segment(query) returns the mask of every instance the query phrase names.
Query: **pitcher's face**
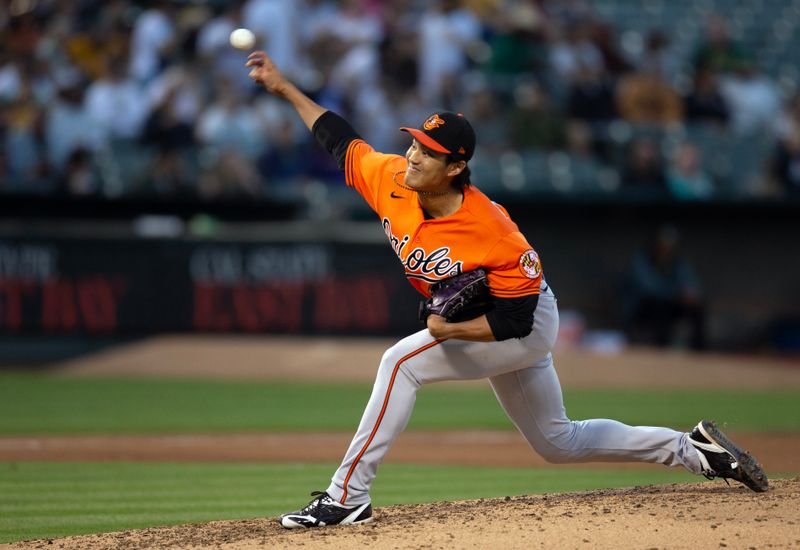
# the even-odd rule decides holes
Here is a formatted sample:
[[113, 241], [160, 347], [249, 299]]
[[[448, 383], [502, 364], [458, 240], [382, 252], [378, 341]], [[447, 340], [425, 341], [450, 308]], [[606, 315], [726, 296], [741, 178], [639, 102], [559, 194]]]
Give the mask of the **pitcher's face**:
[[452, 178], [462, 171], [461, 163], [448, 162], [447, 155], [428, 149], [414, 138], [405, 155], [408, 165], [404, 181], [406, 185], [418, 191], [435, 191], [440, 190], [448, 186]]

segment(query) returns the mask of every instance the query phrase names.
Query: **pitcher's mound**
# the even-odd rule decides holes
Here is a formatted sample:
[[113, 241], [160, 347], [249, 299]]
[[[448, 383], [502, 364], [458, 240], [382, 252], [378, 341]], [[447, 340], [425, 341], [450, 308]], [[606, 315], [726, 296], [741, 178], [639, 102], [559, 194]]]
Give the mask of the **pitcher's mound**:
[[773, 480], [767, 493], [755, 493], [738, 485], [729, 487], [720, 481], [591, 491], [587, 492], [511, 497], [454, 502], [393, 506], [377, 509], [375, 523], [358, 526], [333, 527], [301, 531], [286, 531], [273, 518], [214, 522], [205, 524], [158, 528], [14, 544], [11, 548], [96, 549], [222, 548], [226, 549], [301, 548], [308, 549], [409, 548], [479, 549], [556, 548], [614, 549], [625, 548], [786, 548], [800, 546], [800, 477], [789, 480]]

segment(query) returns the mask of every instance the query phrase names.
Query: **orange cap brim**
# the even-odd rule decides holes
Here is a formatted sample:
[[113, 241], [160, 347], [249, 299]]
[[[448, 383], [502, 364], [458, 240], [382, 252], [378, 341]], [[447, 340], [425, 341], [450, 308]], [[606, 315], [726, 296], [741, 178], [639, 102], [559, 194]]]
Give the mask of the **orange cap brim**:
[[426, 147], [434, 151], [442, 153], [451, 154], [452, 152], [441, 145], [422, 131], [416, 128], [401, 127], [400, 130], [410, 133], [415, 139]]

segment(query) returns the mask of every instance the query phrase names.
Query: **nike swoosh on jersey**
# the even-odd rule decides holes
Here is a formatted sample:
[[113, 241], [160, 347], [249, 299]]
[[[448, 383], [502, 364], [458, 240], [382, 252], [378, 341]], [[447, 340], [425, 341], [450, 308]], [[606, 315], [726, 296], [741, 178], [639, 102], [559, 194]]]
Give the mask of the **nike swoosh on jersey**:
[[393, 190], [390, 194], [390, 197], [400, 199], [405, 197], [395, 194], [395, 193]]

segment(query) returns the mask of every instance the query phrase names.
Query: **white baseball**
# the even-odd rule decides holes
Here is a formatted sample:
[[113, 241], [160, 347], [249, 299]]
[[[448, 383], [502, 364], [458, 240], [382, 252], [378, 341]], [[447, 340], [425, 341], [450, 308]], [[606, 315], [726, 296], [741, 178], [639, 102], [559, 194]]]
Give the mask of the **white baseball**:
[[231, 32], [229, 39], [232, 46], [241, 50], [248, 50], [252, 49], [256, 42], [256, 38], [254, 34], [251, 30], [244, 28], [238, 28]]

